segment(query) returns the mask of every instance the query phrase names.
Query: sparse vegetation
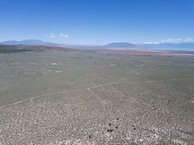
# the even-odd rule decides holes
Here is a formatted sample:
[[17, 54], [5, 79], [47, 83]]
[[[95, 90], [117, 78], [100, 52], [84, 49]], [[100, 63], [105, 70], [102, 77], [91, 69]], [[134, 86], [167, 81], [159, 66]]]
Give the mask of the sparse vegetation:
[[[186, 58], [151, 56], [134, 56], [122, 54], [113, 54], [101, 53], [97, 50], [93, 51], [82, 50], [66, 51], [55, 51], [43, 51], [46, 53], [42, 53], [35, 51], [25, 51], [25, 53], [0, 54], [0, 144], [67, 144], [80, 143], [86, 145], [93, 144], [112, 144], [116, 143], [121, 144], [176, 144], [177, 142], [181, 144], [194, 144], [194, 108], [193, 104], [194, 90], [194, 58]], [[11, 50], [11, 46], [7, 46]]]
[[35, 46], [31, 45], [1, 45], [0, 43], [0, 53], [17, 53], [30, 51], [33, 52], [41, 52], [50, 50], [61, 51], [72, 51], [73, 49], [66, 48], [62, 47], [52, 46], [43, 46], [39, 45], [41, 46], [33, 45]]

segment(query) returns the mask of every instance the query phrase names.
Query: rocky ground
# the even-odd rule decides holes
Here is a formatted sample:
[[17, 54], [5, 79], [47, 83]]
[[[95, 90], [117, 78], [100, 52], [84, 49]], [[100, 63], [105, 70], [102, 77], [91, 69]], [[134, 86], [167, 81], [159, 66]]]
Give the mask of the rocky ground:
[[48, 53], [28, 53], [9, 55], [11, 54], [1, 54], [0, 73], [1, 78], [0, 87], [0, 145], [21, 145], [25, 144], [48, 145], [74, 145], [78, 144], [85, 145], [111, 145], [160, 144], [186, 144], [190, 145], [194, 144], [194, 82], [194, 72], [193, 59], [183, 58], [176, 58], [115, 55], [101, 54], [94, 52], [70, 52], [66, 53], [52, 52]]

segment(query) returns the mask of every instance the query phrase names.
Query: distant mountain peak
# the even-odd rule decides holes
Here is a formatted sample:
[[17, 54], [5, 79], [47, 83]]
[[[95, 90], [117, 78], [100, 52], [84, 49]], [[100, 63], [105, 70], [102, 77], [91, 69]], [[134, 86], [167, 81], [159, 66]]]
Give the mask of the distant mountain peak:
[[27, 45], [42, 45], [55, 44], [50, 42], [46, 42], [36, 39], [25, 39], [27, 40], [18, 41], [14, 40], [10, 40], [2, 42], [2, 44], [13, 45], [20, 45], [18, 44]]
[[110, 43], [103, 46], [108, 47], [121, 48], [132, 48], [136, 47], [136, 45], [131, 43], [125, 42], [113, 42], [115, 43]]

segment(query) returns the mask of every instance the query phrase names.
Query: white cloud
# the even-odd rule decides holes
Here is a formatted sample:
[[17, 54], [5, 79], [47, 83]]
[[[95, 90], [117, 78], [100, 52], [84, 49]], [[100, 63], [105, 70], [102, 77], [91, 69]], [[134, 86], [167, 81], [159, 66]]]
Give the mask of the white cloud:
[[69, 38], [69, 36], [63, 33], [61, 33], [60, 32], [59, 37], [64, 38]]
[[53, 39], [58, 38], [69, 38], [69, 35], [67, 35], [63, 33], [57, 34], [56, 33], [52, 33], [48, 35], [46, 33], [45, 37], [48, 37]]
[[163, 40], [162, 39], [160, 43], [180, 43], [184, 41], [180, 38], [175, 38], [177, 39], [168, 38], [170, 39]]
[[186, 38], [184, 42], [194, 42], [194, 40], [191, 38]]
[[179, 43], [183, 43], [194, 42], [194, 39], [190, 38], [180, 39], [182, 38], [174, 38], [176, 39], [168, 38], [170, 39], [165, 39], [160, 41], [148, 42], [144, 42], [144, 44], [155, 44], [168, 43], [175, 43], [175, 44]]
[[53, 38], [57, 38], [56, 37], [55, 33], [51, 33], [49, 36], [49, 37], [55, 39]]
[[159, 42], [144, 42], [144, 44], [159, 44]]

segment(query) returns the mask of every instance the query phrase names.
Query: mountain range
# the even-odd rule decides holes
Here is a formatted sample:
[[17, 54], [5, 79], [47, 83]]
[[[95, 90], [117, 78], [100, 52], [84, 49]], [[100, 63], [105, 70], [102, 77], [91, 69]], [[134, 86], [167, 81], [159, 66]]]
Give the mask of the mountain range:
[[25, 39], [27, 40], [18, 41], [14, 40], [10, 40], [2, 42], [1, 43], [1, 44], [12, 45], [49, 45], [54, 43], [49, 42], [45, 42], [40, 40], [32, 39]]
[[194, 51], [194, 42], [190, 42], [174, 43], [168, 43], [150, 44], [134, 44], [126, 42], [117, 42], [111, 43], [104, 45], [73, 45], [54, 43], [50, 42], [46, 42], [39, 40], [32, 39], [28, 39], [26, 40], [19, 41], [13, 40], [7, 40], [9, 41], [0, 42], [0, 44], [11, 45], [37, 45], [52, 46], [56, 46], [67, 47], [83, 49], [95, 48], [100, 49], [116, 49], [121, 50], [134, 49], [141, 50], [139, 49], [157, 50], [187, 50]]

